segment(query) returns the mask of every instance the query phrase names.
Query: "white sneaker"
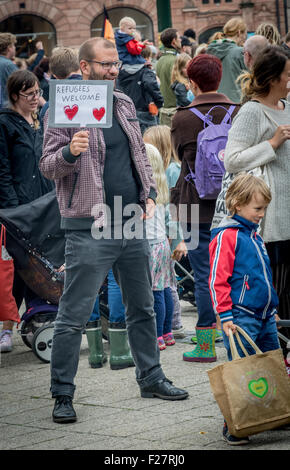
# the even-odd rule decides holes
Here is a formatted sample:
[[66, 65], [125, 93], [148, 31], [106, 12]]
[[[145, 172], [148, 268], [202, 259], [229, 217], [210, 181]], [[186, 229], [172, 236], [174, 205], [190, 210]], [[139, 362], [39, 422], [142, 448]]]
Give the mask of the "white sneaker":
[[10, 330], [3, 330], [0, 334], [0, 351], [1, 353], [10, 352], [12, 351], [12, 331]]
[[182, 326], [178, 328], [172, 328], [172, 331], [174, 338], [185, 338], [186, 336], [185, 332], [185, 328]]

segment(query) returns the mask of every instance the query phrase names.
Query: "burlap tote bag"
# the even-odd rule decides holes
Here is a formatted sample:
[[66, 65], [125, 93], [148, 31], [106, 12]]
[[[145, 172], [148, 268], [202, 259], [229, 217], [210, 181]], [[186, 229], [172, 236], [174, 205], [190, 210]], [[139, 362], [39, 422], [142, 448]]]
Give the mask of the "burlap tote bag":
[[255, 354], [249, 355], [243, 345], [238, 332], [234, 334], [246, 357], [241, 358], [238, 353], [233, 335], [230, 329], [229, 341], [233, 360], [218, 366], [208, 371], [211, 388], [215, 398], [226, 421], [231, 434], [237, 437], [243, 437], [269, 430], [290, 423], [290, 381], [287, 374], [281, 349], [266, 352], [262, 353], [253, 341], [241, 328], [237, 326], [238, 330], [253, 347]]

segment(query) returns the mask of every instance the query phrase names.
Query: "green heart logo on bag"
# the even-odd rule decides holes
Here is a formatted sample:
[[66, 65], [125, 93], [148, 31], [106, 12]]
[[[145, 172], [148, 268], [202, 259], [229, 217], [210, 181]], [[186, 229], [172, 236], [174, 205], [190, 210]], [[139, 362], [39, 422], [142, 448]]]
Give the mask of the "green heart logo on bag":
[[250, 392], [251, 393], [257, 397], [262, 398], [267, 394], [268, 390], [268, 383], [266, 379], [262, 377], [257, 380], [252, 380], [248, 383], [248, 387]]

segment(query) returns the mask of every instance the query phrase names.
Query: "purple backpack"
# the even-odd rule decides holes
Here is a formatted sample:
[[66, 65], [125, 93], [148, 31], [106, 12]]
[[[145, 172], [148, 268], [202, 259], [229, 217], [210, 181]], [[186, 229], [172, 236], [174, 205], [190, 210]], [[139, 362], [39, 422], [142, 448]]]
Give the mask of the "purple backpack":
[[[190, 108], [191, 111], [204, 122], [204, 129], [198, 133], [195, 167], [195, 174], [189, 166], [189, 172], [184, 179], [188, 182], [192, 179], [193, 180], [197, 191], [201, 199], [216, 199], [221, 190], [222, 179], [225, 172], [224, 163], [224, 153], [228, 137], [228, 132], [231, 126], [231, 116], [236, 106], [231, 105], [228, 110], [222, 106], [213, 106], [205, 115], [195, 108]], [[211, 111], [216, 108], [221, 108], [225, 110], [226, 114], [221, 123], [216, 125], [212, 123]]]

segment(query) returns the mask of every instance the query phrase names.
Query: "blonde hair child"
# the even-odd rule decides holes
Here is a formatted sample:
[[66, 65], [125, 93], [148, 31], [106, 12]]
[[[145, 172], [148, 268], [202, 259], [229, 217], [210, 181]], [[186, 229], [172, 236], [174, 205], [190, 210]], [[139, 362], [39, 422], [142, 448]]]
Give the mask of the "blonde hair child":
[[166, 224], [165, 220], [167, 217], [165, 205], [168, 201], [168, 188], [164, 171], [162, 158], [157, 148], [150, 144], [145, 144], [147, 155], [153, 171], [153, 177], [156, 182], [158, 194], [154, 216], [145, 220], [146, 230], [146, 234], [150, 247], [150, 266], [152, 282], [152, 287], [154, 299], [154, 309], [156, 316], [157, 338], [159, 349], [164, 350], [167, 346], [171, 346], [175, 344], [174, 337], [172, 331], [172, 322], [174, 307], [171, 290], [171, 287], [175, 285], [175, 278], [174, 265], [172, 260], [170, 247], [166, 232]]
[[145, 143], [149, 143], [155, 146], [159, 151], [163, 160], [163, 163], [168, 185], [169, 190], [174, 187], [179, 176], [180, 175], [181, 163], [176, 154], [172, 146], [171, 139], [171, 131], [169, 126], [165, 125], [158, 125], [147, 128], [143, 135], [143, 139]]
[[[152, 267], [151, 274], [153, 282], [153, 293], [158, 309], [158, 305], [163, 305], [163, 313], [157, 314], [160, 316], [157, 330], [158, 342], [160, 350], [164, 349], [168, 346], [174, 344], [174, 338], [172, 332], [172, 326], [177, 336], [184, 336], [181, 318], [181, 308], [177, 291], [175, 278], [174, 265], [172, 259], [180, 260], [182, 256], [187, 254], [187, 249], [183, 240], [183, 236], [177, 223], [170, 220], [168, 204], [169, 200], [169, 192], [165, 173], [163, 160], [160, 153], [156, 147], [149, 143], [145, 143], [147, 155], [151, 165], [154, 178], [156, 182], [158, 195], [156, 201], [157, 205], [154, 218], [146, 220], [146, 231], [151, 250], [151, 259]], [[170, 229], [176, 233], [171, 241], [173, 253], [171, 255], [171, 250], [167, 234]], [[166, 311], [166, 306], [166, 301], [168, 303]], [[162, 292], [158, 292], [161, 288]], [[164, 315], [165, 320], [162, 319]]]
[[184, 53], [178, 55], [175, 61], [174, 65], [172, 69], [171, 79], [171, 83], [173, 83], [177, 81], [184, 84], [184, 85], [188, 85], [188, 81], [186, 72], [186, 68], [188, 63], [191, 59], [191, 58], [188, 54]]
[[[226, 203], [232, 218], [226, 216], [218, 227], [212, 230], [212, 239], [209, 246], [210, 260], [210, 273], [209, 280], [212, 302], [215, 312], [220, 318], [222, 324], [224, 345], [227, 351], [228, 359], [232, 361], [232, 354], [229, 340], [230, 330], [233, 334], [239, 327], [245, 330], [260, 350], [264, 352], [280, 349], [275, 316], [279, 300], [274, 288], [270, 261], [262, 237], [257, 233], [258, 225], [263, 218], [271, 197], [270, 189], [262, 179], [247, 173], [240, 173], [233, 181], [227, 190]], [[231, 445], [240, 445], [250, 443], [248, 437], [237, 437], [231, 434], [225, 421], [222, 433], [225, 441]], [[250, 355], [255, 352], [247, 342], [242, 346], [241, 341], [237, 348], [240, 356]]]
[[262, 178], [253, 175], [248, 173], [241, 173], [234, 179], [229, 188], [225, 197], [226, 205], [231, 217], [238, 213], [237, 208], [241, 206], [245, 206], [249, 204], [253, 197], [255, 197], [259, 193], [263, 198], [264, 201], [268, 206], [271, 201], [272, 197], [271, 192], [268, 186]]
[[187, 76], [187, 66], [189, 62], [192, 58], [186, 53], [182, 53], [176, 57], [176, 59], [172, 69], [171, 80], [171, 87], [176, 96], [176, 102], [177, 106], [185, 106], [189, 105], [191, 101], [187, 98], [187, 94], [189, 90], [189, 84]]
[[157, 186], [157, 192], [156, 205], [160, 204], [165, 205], [169, 203], [169, 195], [166, 177], [165, 175], [163, 161], [160, 153], [156, 147], [150, 144], [146, 144], [146, 151], [152, 168], [153, 176]]

